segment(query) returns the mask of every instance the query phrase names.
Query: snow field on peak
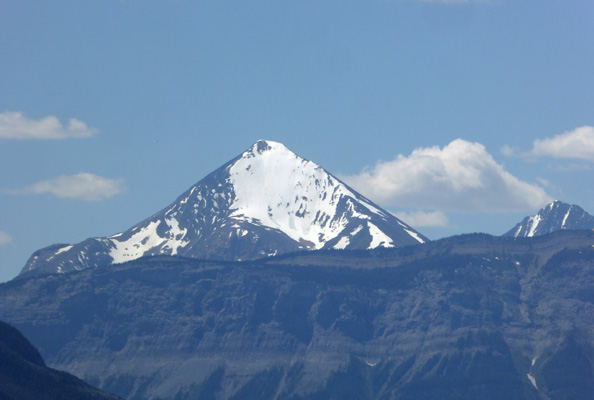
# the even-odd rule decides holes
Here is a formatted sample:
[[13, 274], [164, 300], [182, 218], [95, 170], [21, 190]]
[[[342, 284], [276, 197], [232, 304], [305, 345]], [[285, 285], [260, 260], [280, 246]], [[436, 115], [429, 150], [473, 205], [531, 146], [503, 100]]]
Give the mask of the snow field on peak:
[[529, 237], [533, 237], [536, 230], [538, 226], [541, 221], [541, 217], [540, 214], [538, 214], [530, 218], [529, 227], [530, 225], [529, 231], [527, 235]]
[[[232, 211], [231, 218], [280, 230], [297, 242], [307, 241], [313, 249], [322, 248], [327, 241], [337, 236], [350, 221], [346, 218], [336, 219], [337, 209], [340, 200], [345, 196], [356, 198], [356, 195], [314, 163], [300, 158], [284, 146], [274, 142], [260, 142], [269, 145], [268, 150], [255, 153], [258, 143], [249, 150], [230, 168], [228, 181], [234, 188], [235, 198], [230, 207]], [[369, 217], [354, 210], [353, 204], [349, 200], [349, 209], [350, 217], [369, 219]], [[371, 211], [383, 217], [383, 213], [369, 205]], [[377, 229], [381, 234], [377, 240], [386, 241], [383, 233]], [[346, 246], [346, 242], [341, 240], [340, 244]]]
[[568, 210], [565, 215], [561, 224], [561, 228], [564, 229], [565, 227], [565, 222], [566, 224], [567, 219], [570, 214], [572, 210], [573, 206], [570, 206]]
[[148, 251], [159, 246], [162, 250], [169, 249], [168, 255], [176, 255], [179, 248], [185, 246], [190, 242], [183, 239], [187, 232], [187, 229], [181, 229], [178, 222], [175, 218], [171, 217], [163, 220], [168, 226], [167, 237], [164, 238], [159, 236], [157, 229], [162, 222], [162, 220], [152, 221], [146, 226], [142, 228], [128, 239], [122, 242], [118, 238], [121, 234], [114, 235], [108, 238], [114, 247], [111, 248], [109, 254], [112, 258], [114, 263], [121, 263], [142, 257]]

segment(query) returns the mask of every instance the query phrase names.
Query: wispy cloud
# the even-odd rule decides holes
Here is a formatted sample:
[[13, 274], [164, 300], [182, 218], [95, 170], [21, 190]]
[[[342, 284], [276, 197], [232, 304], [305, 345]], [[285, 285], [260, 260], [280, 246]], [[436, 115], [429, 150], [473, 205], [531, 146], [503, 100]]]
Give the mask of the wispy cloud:
[[555, 186], [549, 181], [545, 179], [541, 178], [536, 178], [537, 180], [543, 188], [544, 187], [554, 189], [555, 189]]
[[530, 157], [540, 157], [547, 156], [560, 159], [576, 159], [590, 161], [594, 161], [594, 126], [584, 126], [563, 133], [550, 138], [538, 139], [533, 142], [533, 147], [526, 155]]
[[424, 211], [413, 211], [411, 212], [397, 212], [393, 213], [396, 217], [415, 228], [432, 227], [445, 227], [449, 226], [449, 221], [447, 216], [443, 212], [437, 211], [432, 211], [428, 212]]
[[12, 238], [7, 232], [0, 230], [0, 246], [6, 245], [12, 242]]
[[383, 206], [426, 210], [468, 212], [493, 212], [524, 211], [537, 209], [553, 199], [538, 185], [525, 182], [512, 175], [499, 165], [480, 143], [473, 143], [457, 138], [442, 149], [437, 146], [433, 147], [415, 149], [410, 156], [399, 155], [394, 160], [385, 162], [380, 161], [372, 168], [365, 169], [357, 175], [342, 178], [354, 188]]
[[19, 112], [5, 111], [0, 114], [0, 138], [21, 140], [28, 139], [55, 139], [78, 138], [86, 138], [94, 135], [98, 133], [97, 129], [89, 127], [83, 122], [77, 119], [71, 118], [65, 127], [55, 116], [49, 116], [36, 120], [27, 118], [23, 113]]
[[560, 171], [566, 172], [585, 171], [592, 171], [593, 168], [592, 164], [585, 162], [575, 162], [577, 163], [572, 163], [562, 164], [560, 163], [554, 166], [554, 168]]
[[53, 179], [41, 181], [25, 188], [9, 191], [13, 194], [43, 194], [48, 193], [60, 198], [67, 198], [89, 202], [105, 200], [118, 194], [125, 190], [125, 184], [123, 179], [110, 179], [88, 173], [82, 172], [72, 176], [60, 176]]
[[507, 145], [503, 145], [500, 149], [500, 151], [504, 156], [509, 157], [513, 157], [517, 155], [518, 153], [518, 149], [517, 147], [513, 147], [506, 144]]

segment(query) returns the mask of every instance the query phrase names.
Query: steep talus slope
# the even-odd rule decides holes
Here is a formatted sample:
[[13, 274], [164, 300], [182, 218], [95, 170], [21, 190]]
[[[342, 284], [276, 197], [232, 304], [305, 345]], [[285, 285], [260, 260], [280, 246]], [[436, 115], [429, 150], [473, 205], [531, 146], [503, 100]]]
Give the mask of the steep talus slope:
[[419, 246], [369, 251], [335, 251], [303, 253], [244, 263], [205, 261], [164, 256], [140, 259], [114, 267], [18, 280], [0, 285], [0, 318], [11, 322], [32, 339], [50, 365], [69, 371], [102, 388], [132, 399], [475, 399], [590, 399], [594, 382], [594, 326], [594, 233], [566, 231], [531, 239], [496, 238], [485, 235], [465, 235]]
[[105, 393], [93, 388], [79, 379], [67, 373], [48, 368], [45, 364], [39, 353], [18, 330], [6, 323], [0, 321], [0, 399], [7, 400], [37, 400], [41, 399], [50, 400], [69, 400], [73, 399], [88, 400], [118, 400], [117, 396]]
[[104, 238], [91, 238], [77, 244], [58, 244], [39, 250], [32, 255], [20, 274], [20, 278], [92, 268], [125, 262], [144, 256], [164, 254], [206, 259], [229, 260], [246, 260], [301, 250], [328, 249], [370, 249], [380, 247], [395, 247], [423, 243], [429, 240], [392, 215], [353, 190], [318, 165], [298, 156], [281, 144], [269, 141], [259, 141], [240, 155], [196, 183], [169, 206], [124, 232]]

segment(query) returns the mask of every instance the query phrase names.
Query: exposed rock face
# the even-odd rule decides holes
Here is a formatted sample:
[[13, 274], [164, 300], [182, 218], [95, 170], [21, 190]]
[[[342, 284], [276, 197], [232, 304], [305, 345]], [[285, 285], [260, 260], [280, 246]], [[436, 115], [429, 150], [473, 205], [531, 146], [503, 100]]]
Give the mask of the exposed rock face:
[[206, 259], [231, 260], [246, 260], [301, 250], [326, 249], [370, 249], [380, 247], [394, 247], [423, 243], [429, 240], [389, 213], [357, 193], [319, 166], [296, 155], [280, 143], [260, 140], [250, 148], [197, 183], [166, 208], [126, 231], [109, 237], [88, 239], [75, 245], [58, 244], [39, 250], [33, 254], [21, 272], [20, 277], [68, 272], [129, 261], [143, 256], [164, 254]]
[[105, 393], [93, 388], [79, 379], [67, 373], [55, 370], [47, 367], [39, 353], [18, 330], [4, 322], [0, 322], [0, 398], [4, 400], [69, 400], [73, 399], [88, 400], [118, 400], [117, 396]]
[[506, 237], [530, 237], [542, 235], [562, 230], [594, 230], [594, 217], [577, 205], [572, 205], [559, 201], [554, 201], [543, 208], [535, 215], [527, 217], [504, 235]]
[[50, 365], [73, 373], [100, 387], [131, 399], [447, 399], [591, 399], [594, 388], [594, 232], [565, 231], [530, 239], [497, 238], [485, 235], [465, 235], [418, 246], [368, 251], [311, 252], [244, 263], [207, 261], [161, 256], [136, 260], [129, 263], [65, 274], [17, 280], [0, 285], [0, 318], [11, 322], [25, 333], [39, 349]]

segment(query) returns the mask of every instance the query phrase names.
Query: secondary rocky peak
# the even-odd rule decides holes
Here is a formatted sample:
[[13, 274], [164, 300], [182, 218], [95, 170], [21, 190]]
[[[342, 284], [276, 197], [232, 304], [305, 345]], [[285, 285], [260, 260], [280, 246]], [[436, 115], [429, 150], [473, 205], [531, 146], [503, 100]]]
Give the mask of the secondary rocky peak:
[[530, 237], [542, 235], [560, 230], [590, 230], [594, 229], [594, 217], [588, 213], [579, 206], [574, 204], [573, 205], [557, 200], [555, 200], [544, 207], [535, 215], [526, 217], [523, 221], [519, 223], [512, 229], [502, 236], [509, 237]]

